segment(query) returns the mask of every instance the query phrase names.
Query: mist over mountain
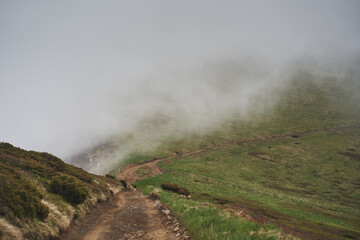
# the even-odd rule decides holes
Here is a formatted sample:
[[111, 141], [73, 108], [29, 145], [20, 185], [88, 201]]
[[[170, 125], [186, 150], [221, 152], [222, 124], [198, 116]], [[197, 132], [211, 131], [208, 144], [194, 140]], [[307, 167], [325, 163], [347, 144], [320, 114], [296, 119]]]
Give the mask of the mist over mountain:
[[[7, 141], [25, 148], [51, 152], [65, 158], [104, 141], [113, 136], [132, 136], [135, 142], [143, 141], [148, 144], [154, 136], [161, 139], [171, 135], [195, 131], [200, 132], [217, 125], [233, 113], [245, 115], [249, 112], [270, 107], [278, 101], [276, 93], [297, 72], [303, 69], [323, 79], [332, 78], [358, 84], [360, 40], [360, 3], [356, 1], [224, 1], [171, 2], [163, 1], [149, 2], [145, 1], [131, 2], [120, 1], [92, 2], [81, 1], [73, 2], [25, 2], [1, 1], [0, 6], [0, 105], [3, 114], [0, 120], [0, 141]], [[145, 131], [140, 127], [145, 123], [154, 119], [160, 124], [158, 130]], [[260, 96], [263, 104], [255, 104]]]
[[0, 239], [295, 239], [360, 239], [360, 93], [360, 2], [356, 0], [268, 0], [130, 1], [109, 0], [103, 1], [49, 1], [1, 0], [0, 8]]

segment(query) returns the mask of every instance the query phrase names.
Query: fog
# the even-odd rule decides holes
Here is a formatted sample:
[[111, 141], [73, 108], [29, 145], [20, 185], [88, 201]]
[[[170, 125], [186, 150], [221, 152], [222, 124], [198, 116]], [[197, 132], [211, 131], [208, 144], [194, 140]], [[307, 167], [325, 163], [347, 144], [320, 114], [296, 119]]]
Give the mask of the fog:
[[[183, 131], [202, 130], [218, 124], [234, 111], [244, 115], [252, 108], [251, 99], [257, 94], [269, 96], [269, 105], [276, 101], [276, 95], [271, 95], [273, 89], [280, 88], [289, 77], [294, 63], [300, 59], [310, 59], [318, 64], [324, 72], [341, 77], [346, 63], [353, 64], [360, 51], [360, 1], [335, 1], [172, 1], [2, 1], [0, 3], [0, 128], [0, 141], [6, 141], [23, 148], [49, 152], [67, 159], [73, 154], [103, 141], [110, 136], [132, 132], [140, 134], [137, 130], [145, 119], [160, 115], [170, 119], [166, 124]], [[141, 136], [142, 141], [152, 136]]]

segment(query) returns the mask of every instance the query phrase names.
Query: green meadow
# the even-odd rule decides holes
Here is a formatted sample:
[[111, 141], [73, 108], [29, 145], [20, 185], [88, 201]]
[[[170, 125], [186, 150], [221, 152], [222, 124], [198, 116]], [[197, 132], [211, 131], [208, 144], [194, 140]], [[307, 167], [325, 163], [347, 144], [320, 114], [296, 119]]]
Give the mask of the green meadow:
[[[180, 216], [190, 232], [195, 239], [289, 239], [293, 238], [316, 239], [360, 239], [360, 110], [355, 96], [358, 89], [350, 84], [337, 82], [331, 79], [315, 82], [300, 74], [286, 88], [278, 90], [278, 98], [274, 104], [262, 111], [250, 111], [246, 117], [234, 114], [219, 127], [204, 134], [188, 134], [168, 140], [154, 150], [133, 152], [124, 163], [138, 163], [145, 160], [173, 155], [173, 157], [157, 164], [164, 170], [163, 174], [135, 182], [136, 187], [149, 194], [153, 191]], [[191, 199], [160, 189], [161, 183], [173, 183], [185, 188], [191, 192]], [[146, 169], [139, 169], [138, 175], [148, 174]]]

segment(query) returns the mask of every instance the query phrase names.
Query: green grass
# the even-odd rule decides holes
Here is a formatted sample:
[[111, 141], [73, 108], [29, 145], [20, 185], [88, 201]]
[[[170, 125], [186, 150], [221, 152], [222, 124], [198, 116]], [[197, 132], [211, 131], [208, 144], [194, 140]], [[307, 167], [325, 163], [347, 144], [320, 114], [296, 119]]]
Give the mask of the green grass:
[[[358, 126], [332, 129], [331, 127], [360, 124], [360, 110], [350, 96], [355, 90], [333, 81], [326, 81], [315, 83], [311, 81], [300, 81], [295, 79], [286, 89], [281, 91], [279, 99], [275, 107], [262, 113], [254, 111], [246, 118], [234, 115], [220, 127], [203, 135], [190, 135], [168, 141], [148, 154], [148, 159], [189, 151], [207, 146], [218, 146], [196, 154], [185, 156], [179, 154], [164, 165], [160, 164], [166, 173], [135, 182], [138, 188], [148, 191], [149, 186], [159, 187], [164, 182], [174, 183], [191, 191], [192, 200], [179, 200], [173, 197], [161, 197], [162, 201], [166, 202], [179, 214], [191, 233], [198, 239], [251, 239], [257, 235], [250, 235], [251, 231], [259, 232], [259, 226], [242, 218], [227, 219], [217, 212], [220, 208], [212, 209], [194, 208], [190, 206], [207, 202], [220, 207], [227, 205], [239, 210], [248, 210], [249, 216], [258, 221], [257, 216], [276, 225], [289, 232], [295, 230], [307, 238], [360, 238], [360, 173], [360, 131]], [[268, 233], [277, 228], [273, 226]], [[239, 232], [242, 227], [247, 229]], [[228, 224], [229, 228], [222, 230]]]
[[[286, 225], [298, 224], [301, 220], [332, 227], [336, 227], [353, 231], [358, 231], [360, 219], [360, 212], [358, 205], [360, 198], [358, 187], [358, 176], [359, 162], [339, 153], [349, 148], [354, 149], [354, 145], [360, 144], [359, 140], [353, 129], [347, 129], [334, 135], [329, 133], [317, 134], [317, 136], [306, 136], [295, 140], [290, 137], [277, 141], [270, 141], [259, 144], [248, 144], [241, 146], [233, 145], [205, 152], [201, 154], [173, 159], [171, 164], [163, 166], [165, 173], [136, 183], [141, 189], [147, 186], [158, 186], [164, 182], [171, 182], [187, 188], [195, 199], [204, 199], [201, 195], [206, 194], [212, 197], [205, 198], [211, 200], [220, 197], [234, 204], [242, 204], [259, 209], [264, 209], [281, 219], [281, 213], [294, 218]], [[252, 200], [251, 204], [243, 200]], [[313, 146], [322, 146], [320, 149]], [[299, 146], [294, 142], [300, 142]]]
[[[182, 221], [190, 232], [194, 239], [271, 239], [278, 239], [270, 235], [271, 231], [276, 232], [277, 237], [278, 235], [285, 236], [289, 239], [291, 239], [292, 235], [285, 235], [280, 232], [276, 226], [269, 224], [260, 224], [235, 217], [225, 211], [220, 210], [212, 205], [207, 205], [191, 200], [183, 198], [176, 194], [172, 194], [166, 191], [161, 191], [159, 195], [161, 201], [167, 204], [173, 211], [177, 215], [181, 216]], [[150, 187], [144, 191], [149, 193]]]

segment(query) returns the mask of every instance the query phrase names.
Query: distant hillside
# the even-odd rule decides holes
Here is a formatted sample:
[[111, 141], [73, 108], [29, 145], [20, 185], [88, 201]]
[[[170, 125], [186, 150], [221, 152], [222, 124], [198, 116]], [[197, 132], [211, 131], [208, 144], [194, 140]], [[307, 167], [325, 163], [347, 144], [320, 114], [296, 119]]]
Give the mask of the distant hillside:
[[[298, 73], [287, 86], [279, 90], [277, 103], [271, 108], [252, 112], [245, 118], [234, 116], [217, 129], [204, 134], [191, 134], [181, 137], [175, 136], [153, 149], [140, 148], [130, 154], [121, 164], [127, 163], [134, 164], [122, 168], [129, 170], [131, 179], [137, 180], [134, 184], [146, 194], [155, 194], [175, 212], [180, 215], [183, 222], [193, 239], [351, 239], [360, 239], [360, 208], [359, 172], [360, 166], [360, 112], [358, 94], [360, 88], [356, 78], [340, 81], [331, 78], [317, 79], [309, 74]], [[186, 189], [190, 192], [190, 200], [170, 191], [163, 190], [163, 186], [170, 183]], [[255, 225], [271, 223], [266, 226]], [[136, 165], [142, 162], [149, 164]], [[126, 145], [124, 140], [121, 145]]]
[[32, 151], [28, 151], [15, 147], [8, 143], [0, 143], [0, 239], [47, 239], [56, 237], [62, 231], [68, 228], [71, 221], [75, 218], [81, 218], [85, 213], [89, 211], [89, 207], [99, 202], [104, 202], [109, 200], [111, 195], [119, 191], [121, 187], [118, 182], [112, 179], [87, 173], [81, 169], [65, 163], [60, 159], [48, 153], [44, 153]]
[[[204, 132], [198, 131], [181, 131], [181, 125], [166, 124], [166, 116], [149, 117], [149, 121], [143, 121], [137, 133], [116, 136], [75, 157], [72, 163], [98, 170], [95, 166], [117, 165], [112, 172], [120, 178], [132, 183], [145, 194], [158, 197], [176, 214], [181, 217], [182, 222], [193, 239], [360, 239], [360, 211], [359, 207], [360, 197], [360, 160], [360, 119], [359, 94], [360, 88], [358, 74], [350, 75], [343, 79], [300, 71], [292, 76], [288, 82], [269, 96], [260, 94], [253, 100], [252, 109], [245, 115], [235, 112], [217, 126]], [[186, 189], [186, 195], [190, 192], [190, 197], [179, 194], [179, 189]]]

